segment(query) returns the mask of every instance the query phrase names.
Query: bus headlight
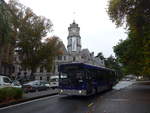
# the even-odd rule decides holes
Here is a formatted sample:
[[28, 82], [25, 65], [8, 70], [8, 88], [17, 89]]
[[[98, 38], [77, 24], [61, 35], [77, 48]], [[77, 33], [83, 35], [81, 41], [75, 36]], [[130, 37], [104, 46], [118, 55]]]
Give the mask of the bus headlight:
[[79, 90], [79, 94], [83, 93], [81, 92], [83, 91]]
[[60, 90], [60, 93], [63, 93], [63, 90]]

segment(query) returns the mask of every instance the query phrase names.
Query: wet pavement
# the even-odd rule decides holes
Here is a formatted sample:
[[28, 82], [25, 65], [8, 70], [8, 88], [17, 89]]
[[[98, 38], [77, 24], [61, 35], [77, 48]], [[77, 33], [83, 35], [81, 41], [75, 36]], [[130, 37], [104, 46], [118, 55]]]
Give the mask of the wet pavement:
[[140, 83], [135, 83], [128, 81], [124, 81], [119, 83], [120, 85], [114, 87], [114, 90], [113, 90], [99, 94], [95, 96], [87, 97], [79, 97], [69, 96], [71, 97], [57, 95], [40, 99], [36, 101], [29, 102], [22, 104], [10, 107], [0, 109], [0, 113], [150, 113], [150, 85], [148, 85]]
[[[117, 90], [115, 90], [109, 93], [105, 94], [102, 98], [102, 102], [96, 101], [95, 105], [92, 109], [96, 111], [93, 113], [150, 113], [150, 85], [136, 84], [134, 84], [130, 86], [123, 89]], [[101, 98], [97, 99], [99, 100]]]

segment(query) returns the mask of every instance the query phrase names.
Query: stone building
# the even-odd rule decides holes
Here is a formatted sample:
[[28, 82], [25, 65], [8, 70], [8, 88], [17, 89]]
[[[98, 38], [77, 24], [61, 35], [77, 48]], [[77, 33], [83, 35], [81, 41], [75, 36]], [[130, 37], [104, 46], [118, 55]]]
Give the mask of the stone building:
[[39, 73], [39, 70], [36, 74], [36, 79], [46, 79], [46, 77], [48, 81], [50, 75], [58, 75], [58, 66], [61, 64], [69, 63], [73, 63], [77, 62], [89, 64], [97, 66], [101, 66], [104, 67], [104, 65], [105, 67], [104, 60], [102, 60], [94, 56], [94, 52], [91, 52], [87, 49], [82, 49], [81, 39], [80, 32], [80, 28], [76, 22], [75, 24], [75, 20], [68, 28], [68, 33], [69, 31], [67, 39], [68, 41], [67, 48], [67, 50], [65, 46], [62, 47], [63, 53], [63, 55], [57, 57], [55, 61], [54, 70], [54, 72], [52, 73], [47, 73], [46, 70], [42, 73]]
[[[34, 75], [35, 75], [35, 79], [42, 80], [49, 80], [51, 75], [58, 75], [58, 66], [61, 64], [69, 63], [73, 63], [77, 62], [89, 64], [97, 66], [101, 66], [103, 67], [105, 66], [104, 61], [94, 56], [94, 52], [91, 52], [87, 49], [82, 49], [81, 39], [80, 32], [80, 28], [76, 22], [74, 20], [73, 22], [68, 28], [68, 33], [67, 42], [68, 40], [67, 49], [64, 44], [62, 48], [61, 48], [63, 52], [63, 55], [59, 56], [57, 56], [54, 62], [53, 72], [47, 72], [47, 70], [43, 67], [39, 67]], [[18, 74], [19, 71], [20, 76], [24, 77], [27, 76], [28, 76], [32, 73], [28, 70], [22, 70], [18, 59], [20, 58], [16, 57], [15, 67], [16, 69], [15, 73]]]

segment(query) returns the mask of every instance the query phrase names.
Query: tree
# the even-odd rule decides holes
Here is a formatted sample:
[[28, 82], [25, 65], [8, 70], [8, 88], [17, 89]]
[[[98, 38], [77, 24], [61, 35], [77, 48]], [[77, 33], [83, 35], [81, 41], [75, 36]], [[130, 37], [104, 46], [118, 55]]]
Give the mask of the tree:
[[108, 68], [113, 69], [119, 71], [120, 70], [120, 66], [117, 60], [118, 59], [115, 59], [112, 55], [110, 56], [109, 57], [105, 59], [105, 66]]
[[111, 20], [116, 23], [117, 26], [120, 26], [126, 22], [126, 25], [131, 28], [131, 26], [136, 29], [139, 29], [140, 31], [144, 28], [141, 27], [145, 25], [144, 24], [150, 23], [150, 9], [149, 4], [150, 6], [150, 1], [144, 0], [110, 0], [108, 4], [108, 13], [110, 17]]
[[[45, 66], [47, 70], [51, 70], [52, 68], [53, 63], [56, 56], [61, 54], [62, 53], [60, 50], [62, 43], [59, 38], [54, 36], [54, 37], [49, 38], [44, 42], [42, 42], [43, 37], [46, 37], [47, 33], [51, 31], [52, 29], [52, 24], [50, 20], [45, 18], [41, 16], [37, 16], [31, 9], [27, 7], [15, 0], [10, 0], [8, 4], [4, 2], [2, 2], [3, 4], [4, 5], [0, 4], [0, 11], [1, 9], [0, 16], [0, 32], [2, 37], [0, 37], [0, 53], [3, 58], [4, 59], [0, 58], [0, 62], [1, 64], [1, 60], [6, 61], [11, 60], [7, 58], [12, 58], [11, 62], [13, 59], [12, 55], [16, 52], [14, 51], [18, 52], [18, 53], [21, 63], [22, 68], [31, 70], [31, 76], [36, 71], [37, 67], [42, 66], [40, 65]], [[2, 51], [4, 54], [2, 56]]]
[[[125, 64], [129, 73], [132, 69], [132, 72], [137, 74], [144, 75], [150, 75], [150, 71], [146, 71], [146, 70], [150, 70], [150, 56], [149, 52], [150, 48], [149, 46], [150, 44], [149, 39], [150, 29], [149, 25], [150, 27], [150, 1], [144, 0], [110, 0], [109, 2], [108, 13], [110, 17], [111, 20], [116, 23], [117, 27], [121, 26], [124, 24], [126, 24], [128, 32], [128, 37], [127, 41], [120, 43], [120, 46], [118, 44], [115, 50], [116, 53], [119, 49], [119, 47], [120, 47], [120, 51], [122, 51], [122, 48], [126, 48], [125, 53], [122, 55], [118, 54], [119, 59], [122, 59], [122, 61], [126, 59], [126, 65], [125, 62], [124, 61], [124, 66]], [[125, 45], [126, 43], [129, 47], [122, 47], [127, 45]], [[131, 45], [132, 48], [130, 48]]]
[[52, 24], [50, 20], [45, 18], [46, 17], [38, 16], [30, 9], [31, 8], [26, 7], [20, 3], [14, 0], [12, 0], [9, 2], [9, 6], [11, 10], [12, 10], [15, 16], [18, 20], [17, 21], [13, 20], [12, 19], [12, 23], [16, 26], [17, 26], [16, 35], [17, 44], [16, 47], [18, 51], [20, 58], [23, 69], [27, 69], [31, 70], [31, 75], [33, 75], [33, 74], [39, 66], [44, 65], [50, 70], [50, 65], [53, 63], [49, 64], [51, 63], [59, 50], [59, 46], [61, 42], [58, 38], [52, 38], [45, 40], [47, 41], [43, 43], [41, 40], [46, 36], [48, 32], [50, 32], [52, 28]]
[[139, 54], [137, 50], [136, 50], [137, 48], [135, 46], [135, 40], [134, 42], [133, 38], [129, 38], [123, 41], [122, 40], [117, 44], [119, 45], [114, 46], [114, 51], [116, 55], [116, 56], [120, 63], [122, 63], [124, 68], [123, 69], [125, 74], [129, 74], [131, 73], [136, 75], [140, 75], [142, 70], [141, 65], [141, 60], [138, 58], [140, 53]]
[[41, 65], [46, 68], [47, 71], [52, 71], [53, 69], [53, 67], [56, 56], [64, 54], [63, 53], [63, 51], [61, 49], [63, 45], [62, 41], [58, 38], [60, 37], [54, 36], [52, 37], [47, 38], [45, 42], [43, 43], [41, 48], [39, 52], [39, 60], [41, 60]]
[[103, 53], [101, 52], [99, 52], [96, 57], [101, 58], [99, 59], [104, 60], [105, 59]]
[[[12, 25], [11, 21], [13, 17], [7, 6], [7, 4], [2, 0], [0, 2], [0, 73], [2, 73], [1, 67], [2, 69], [2, 64], [6, 64], [8, 65], [12, 64], [13, 60], [13, 49], [15, 45], [15, 42], [12, 36], [13, 32], [13, 23]], [[6, 74], [5, 72], [4, 74]]]
[[111, 55], [112, 56], [110, 56], [107, 58], [105, 58], [105, 66], [108, 68], [115, 70], [119, 75], [118, 77], [120, 78], [118, 79], [122, 78], [123, 74], [123, 69], [121, 63], [117, 60], [119, 59], [117, 59]]

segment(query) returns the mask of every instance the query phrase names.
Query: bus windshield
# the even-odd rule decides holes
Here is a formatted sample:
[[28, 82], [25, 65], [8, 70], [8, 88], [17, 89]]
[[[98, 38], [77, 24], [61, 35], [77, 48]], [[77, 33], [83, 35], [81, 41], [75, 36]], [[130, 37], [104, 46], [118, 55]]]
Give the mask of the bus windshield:
[[77, 86], [84, 82], [85, 78], [84, 72], [82, 71], [72, 71], [70, 72], [61, 72], [60, 75], [60, 84], [64, 86], [68, 86], [69, 85], [73, 86]]
[[84, 78], [84, 72], [80, 71], [75, 71], [77, 72], [62, 72], [60, 76], [60, 79], [72, 79], [70, 78], [74, 79], [83, 80]]

